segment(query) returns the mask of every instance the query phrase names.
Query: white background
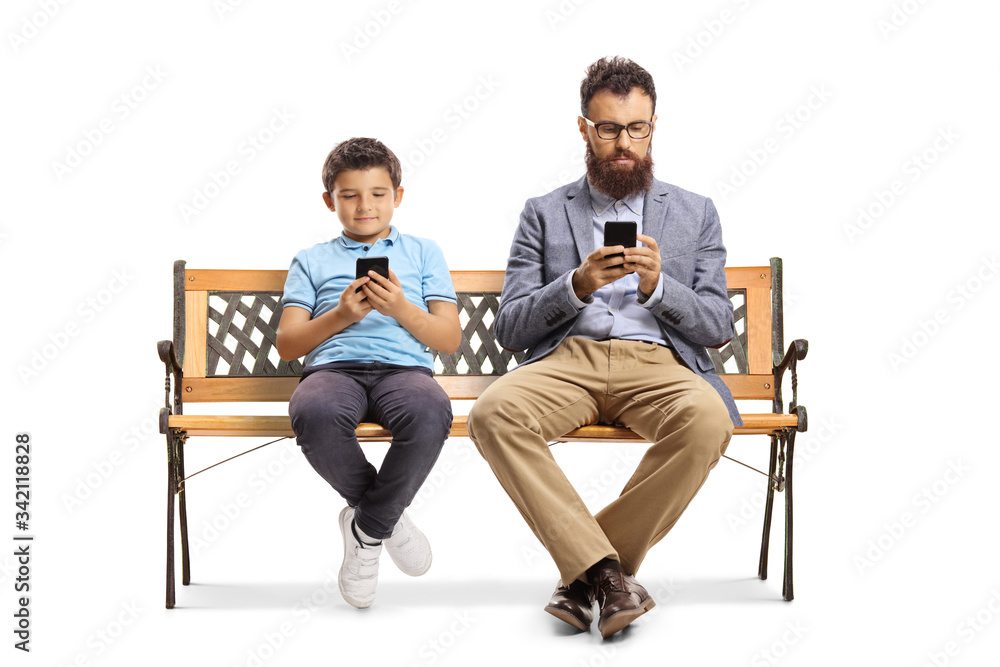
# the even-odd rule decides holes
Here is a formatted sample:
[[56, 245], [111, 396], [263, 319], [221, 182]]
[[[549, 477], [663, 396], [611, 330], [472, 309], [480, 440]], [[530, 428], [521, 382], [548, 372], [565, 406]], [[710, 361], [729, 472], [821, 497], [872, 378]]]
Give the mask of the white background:
[[[995, 511], [995, 353], [998, 236], [994, 201], [998, 131], [996, 4], [982, 1], [713, 2], [305, 2], [5, 2], [2, 19], [2, 204], [0, 252], [5, 298], [1, 499], [4, 664], [334, 665], [370, 659], [386, 665], [550, 664], [623, 666], [638, 657], [659, 663], [750, 665], [930, 664], [983, 665], [1000, 651], [1000, 579]], [[653, 73], [658, 94], [654, 155], [657, 177], [715, 199], [733, 267], [785, 259], [785, 339], [808, 338], [811, 350], [800, 369], [800, 401], [810, 409], [811, 427], [797, 446], [795, 601], [781, 602], [781, 496], [776, 509], [769, 580], [755, 579], [764, 478], [722, 461], [676, 529], [651, 552], [639, 574], [660, 604], [612, 641], [572, 632], [542, 611], [557, 573], [469, 441], [451, 441], [411, 513], [435, 545], [435, 566], [421, 580], [408, 579], [384, 559], [377, 601], [363, 613], [344, 604], [330, 578], [340, 563], [339, 498], [313, 473], [290, 440], [271, 446], [189, 482], [194, 584], [178, 590], [176, 610], [163, 609], [165, 446], [154, 425], [164, 378], [153, 344], [171, 335], [171, 266], [179, 258], [193, 268], [286, 268], [296, 250], [340, 233], [337, 219], [321, 205], [320, 165], [333, 144], [351, 136], [377, 136], [407, 162], [406, 196], [393, 221], [404, 231], [439, 240], [452, 269], [503, 268], [522, 202], [583, 174], [578, 87], [588, 63], [614, 53], [630, 57]], [[13, 443], [23, 430], [32, 435], [31, 655], [14, 650]], [[554, 453], [595, 509], [616, 496], [642, 448], [562, 444]], [[189, 472], [260, 442], [194, 438], [187, 447]], [[766, 466], [766, 437], [739, 437], [728, 453]], [[239, 173], [219, 177], [230, 161]]]

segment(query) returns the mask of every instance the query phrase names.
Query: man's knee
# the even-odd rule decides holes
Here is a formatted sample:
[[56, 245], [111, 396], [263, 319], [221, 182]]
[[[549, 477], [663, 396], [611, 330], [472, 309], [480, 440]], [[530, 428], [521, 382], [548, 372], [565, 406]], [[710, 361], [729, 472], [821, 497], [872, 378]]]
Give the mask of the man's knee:
[[490, 385], [474, 403], [469, 412], [467, 423], [467, 429], [471, 438], [479, 445], [481, 440], [493, 440], [484, 436], [504, 430], [518, 423], [519, 409], [518, 402], [509, 399], [507, 393], [495, 385]]
[[670, 430], [675, 432], [683, 430], [691, 446], [704, 450], [706, 456], [716, 459], [724, 452], [733, 433], [733, 423], [725, 403], [714, 388], [708, 386], [704, 390], [691, 393], [685, 403], [679, 408], [676, 422]]

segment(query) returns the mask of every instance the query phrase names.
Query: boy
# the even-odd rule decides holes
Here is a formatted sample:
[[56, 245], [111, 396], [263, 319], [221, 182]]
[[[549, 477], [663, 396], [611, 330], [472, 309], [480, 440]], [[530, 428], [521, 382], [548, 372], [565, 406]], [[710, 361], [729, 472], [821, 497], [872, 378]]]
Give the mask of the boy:
[[[460, 344], [461, 332], [454, 289], [442, 254], [435, 242], [399, 233], [389, 222], [402, 199], [401, 166], [395, 155], [375, 138], [353, 138], [335, 146], [323, 166], [324, 202], [343, 225], [343, 235], [299, 252], [292, 261], [285, 284], [276, 347], [285, 361], [306, 356], [302, 377], [290, 401], [289, 411], [297, 442], [310, 464], [349, 503], [340, 514], [340, 527], [344, 541], [344, 557], [339, 576], [339, 588], [347, 603], [364, 609], [374, 602], [379, 558], [383, 544], [396, 565], [406, 574], [419, 577], [431, 566], [431, 550], [426, 538], [404, 512], [436, 461], [453, 421], [449, 398], [433, 378], [431, 349], [453, 354]], [[378, 472], [367, 460], [356, 439], [355, 428], [360, 421], [377, 421], [391, 432], [394, 438]], [[373, 271], [355, 280], [356, 258], [382, 255], [389, 257], [388, 279]]]

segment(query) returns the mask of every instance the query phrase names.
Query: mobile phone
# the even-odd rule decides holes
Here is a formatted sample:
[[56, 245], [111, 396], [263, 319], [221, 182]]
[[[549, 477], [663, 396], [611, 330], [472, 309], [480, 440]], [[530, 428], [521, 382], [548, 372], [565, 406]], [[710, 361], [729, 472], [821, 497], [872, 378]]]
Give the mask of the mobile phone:
[[[387, 256], [371, 256], [367, 257], [359, 257], [356, 261], [356, 278], [366, 277], [369, 271], [374, 271], [385, 278], [389, 278], [389, 261]], [[360, 292], [362, 288], [358, 287], [355, 292]]]
[[[635, 221], [610, 221], [605, 223], [604, 232], [604, 246], [612, 246], [619, 245], [627, 247], [636, 247], [637, 225]], [[624, 257], [623, 252], [605, 256], [606, 257]]]

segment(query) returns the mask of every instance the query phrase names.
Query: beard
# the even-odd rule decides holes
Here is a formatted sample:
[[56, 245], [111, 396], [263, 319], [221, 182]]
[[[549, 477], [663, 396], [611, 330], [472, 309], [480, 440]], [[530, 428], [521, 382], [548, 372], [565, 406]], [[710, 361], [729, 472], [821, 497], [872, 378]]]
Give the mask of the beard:
[[[588, 140], [586, 150], [586, 164], [588, 176], [591, 183], [597, 190], [617, 200], [624, 199], [630, 196], [646, 192], [652, 186], [653, 161], [649, 152], [642, 158], [620, 149], [606, 159], [597, 158]], [[614, 160], [623, 157], [633, 159], [632, 165], [615, 165]]]

